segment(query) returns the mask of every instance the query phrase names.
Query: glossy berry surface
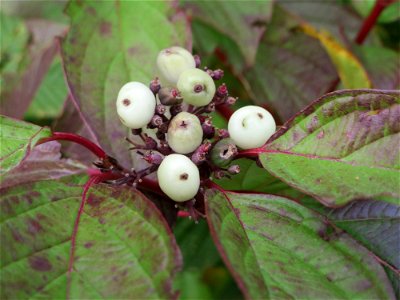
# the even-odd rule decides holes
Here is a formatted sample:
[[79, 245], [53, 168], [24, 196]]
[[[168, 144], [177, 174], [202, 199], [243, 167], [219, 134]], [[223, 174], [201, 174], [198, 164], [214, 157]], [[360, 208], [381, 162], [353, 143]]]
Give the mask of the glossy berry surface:
[[173, 151], [178, 153], [185, 154], [192, 152], [202, 143], [203, 137], [203, 130], [199, 120], [196, 116], [190, 113], [186, 112], [179, 112], [171, 121], [169, 125], [167, 134], [167, 138], [169, 145]]
[[173, 47], [167, 48], [159, 52], [157, 59], [157, 67], [161, 82], [165, 86], [176, 86], [179, 78], [182, 72], [188, 69], [194, 69], [196, 65], [195, 60], [190, 52], [181, 47], [175, 46]]
[[256, 106], [245, 106], [234, 112], [234, 113], [230, 118], [228, 124], [228, 129], [230, 137], [239, 148], [248, 149], [260, 147], [265, 144], [276, 130], [276, 126], [275, 121], [270, 113], [262, 107]]
[[137, 129], [146, 126], [146, 124], [150, 122], [154, 114], [156, 104], [156, 100], [154, 95], [150, 89], [145, 85], [139, 82], [129, 82], [124, 85], [120, 90], [117, 98], [116, 105], [118, 115], [122, 123], [126, 126], [133, 129]]
[[200, 177], [198, 167], [187, 157], [180, 154], [171, 154], [164, 158], [157, 171], [158, 180], [161, 190], [174, 201], [181, 202], [192, 199], [197, 194], [200, 184]]
[[178, 89], [180, 92], [184, 102], [196, 106], [204, 106], [209, 104], [215, 95], [216, 89], [214, 81], [208, 73], [199, 69], [189, 69], [184, 71], [179, 78], [177, 85]]

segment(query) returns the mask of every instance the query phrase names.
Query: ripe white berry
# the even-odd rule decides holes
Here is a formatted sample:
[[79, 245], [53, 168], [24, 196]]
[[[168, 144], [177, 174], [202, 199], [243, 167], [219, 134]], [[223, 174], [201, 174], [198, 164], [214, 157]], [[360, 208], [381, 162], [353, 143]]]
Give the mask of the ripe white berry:
[[192, 199], [196, 194], [200, 185], [200, 178], [199, 171], [195, 164], [186, 156], [179, 154], [171, 154], [164, 158], [157, 171], [158, 180], [161, 190], [174, 201], [181, 202]]
[[202, 127], [198, 118], [194, 115], [187, 112], [179, 112], [171, 121], [168, 128], [167, 137], [168, 142], [171, 149], [178, 153], [185, 154], [192, 152], [202, 143], [203, 133]]
[[204, 106], [210, 103], [214, 96], [216, 89], [214, 81], [208, 73], [202, 70], [198, 69], [189, 69], [181, 73], [177, 85], [178, 89], [180, 92], [184, 102], [196, 106]]
[[175, 46], [173, 47], [167, 48], [159, 52], [157, 59], [157, 67], [161, 82], [165, 86], [169, 85], [176, 86], [178, 80], [181, 73], [185, 70], [195, 68], [196, 64], [194, 59], [191, 53], [182, 47]]
[[156, 104], [156, 100], [154, 95], [149, 88], [145, 85], [139, 82], [129, 82], [124, 85], [120, 90], [116, 102], [117, 112], [122, 123], [126, 126], [133, 129], [137, 129], [143, 127], [150, 122], [154, 114]]
[[271, 114], [263, 108], [258, 106], [246, 106], [237, 110], [230, 118], [228, 124], [228, 129], [230, 137], [239, 148], [246, 149], [260, 147], [265, 144], [268, 139], [272, 136], [276, 129], [276, 124]]

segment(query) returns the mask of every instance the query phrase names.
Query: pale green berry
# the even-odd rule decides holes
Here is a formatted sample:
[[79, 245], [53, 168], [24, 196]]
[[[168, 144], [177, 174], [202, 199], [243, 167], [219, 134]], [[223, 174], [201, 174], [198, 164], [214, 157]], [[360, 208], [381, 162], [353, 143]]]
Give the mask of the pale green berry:
[[167, 137], [168, 143], [172, 150], [177, 153], [186, 154], [194, 151], [202, 142], [203, 136], [203, 132], [202, 127], [198, 118], [194, 115], [187, 112], [179, 112], [171, 121], [168, 128]]
[[175, 47], [166, 48], [159, 52], [157, 59], [157, 67], [160, 79], [163, 86], [176, 86], [179, 77], [184, 70], [195, 68], [196, 63], [191, 53], [182, 47], [174, 46]]
[[271, 114], [263, 108], [258, 106], [245, 106], [234, 112], [234, 113], [230, 118], [228, 124], [228, 129], [230, 137], [239, 148], [248, 149], [260, 147], [266, 143], [276, 130], [276, 124]]
[[154, 114], [156, 104], [156, 100], [154, 95], [149, 88], [145, 85], [139, 82], [129, 82], [122, 87], [119, 92], [116, 103], [117, 112], [122, 123], [126, 126], [130, 128], [135, 129], [141, 128], [148, 124], [151, 120]]
[[215, 84], [213, 80], [210, 75], [206, 72], [202, 70], [198, 69], [189, 69], [181, 73], [178, 81], [177, 86], [180, 92], [184, 102], [196, 106], [204, 106], [209, 104], [213, 98], [216, 90]]
[[195, 164], [186, 156], [179, 154], [171, 154], [164, 158], [158, 169], [157, 174], [159, 185], [162, 191], [173, 200], [179, 202], [190, 200], [197, 194], [200, 184], [200, 178], [199, 171]]

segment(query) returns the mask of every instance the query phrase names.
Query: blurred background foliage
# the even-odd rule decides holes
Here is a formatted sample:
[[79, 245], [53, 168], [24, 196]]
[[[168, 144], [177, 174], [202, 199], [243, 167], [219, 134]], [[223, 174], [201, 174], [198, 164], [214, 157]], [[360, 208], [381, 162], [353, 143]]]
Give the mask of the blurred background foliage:
[[[193, 42], [193, 52], [200, 55], [203, 65], [212, 69], [221, 68], [225, 70], [224, 82], [228, 85], [231, 94], [240, 98], [235, 107], [255, 103], [271, 110], [280, 124], [311, 101], [330, 91], [345, 88], [365, 88], [398, 89], [400, 85], [399, 79], [400, 21], [400, 2], [394, 3], [384, 11], [362, 47], [353, 41], [363, 22], [374, 6], [375, 0], [289, 1], [191, 1], [181, 0], [178, 6], [190, 16]], [[79, 125], [70, 122], [76, 112], [68, 101], [68, 89], [64, 79], [58, 41], [68, 31], [69, 19], [63, 12], [67, 1], [1, 1], [1, 51], [0, 55], [1, 113], [42, 125], [48, 125], [81, 133]], [[186, 219], [179, 220], [174, 230], [184, 258], [184, 269], [174, 284], [181, 290], [181, 299], [241, 299], [241, 294], [216, 250], [205, 221], [198, 223]], [[316, 206], [314, 202], [277, 180], [247, 161], [240, 161], [242, 173], [232, 181], [220, 181], [221, 185], [228, 189], [254, 190], [296, 198], [311, 206]], [[227, 123], [218, 113], [214, 113], [214, 123], [219, 127], [224, 127]], [[322, 209], [318, 205], [313, 209]]]

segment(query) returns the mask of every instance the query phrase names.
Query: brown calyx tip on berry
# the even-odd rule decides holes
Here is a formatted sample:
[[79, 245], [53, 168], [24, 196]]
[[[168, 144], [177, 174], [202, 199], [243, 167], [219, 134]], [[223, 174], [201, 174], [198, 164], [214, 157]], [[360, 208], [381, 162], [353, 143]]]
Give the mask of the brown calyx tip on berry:
[[204, 85], [200, 84], [196, 84], [193, 89], [194, 92], [196, 93], [200, 93], [205, 89]]
[[123, 105], [125, 106], [129, 106], [131, 103], [132, 102], [128, 99], [124, 99], [123, 101]]
[[187, 180], [189, 177], [190, 176], [186, 173], [182, 173], [180, 176], [180, 180]]

